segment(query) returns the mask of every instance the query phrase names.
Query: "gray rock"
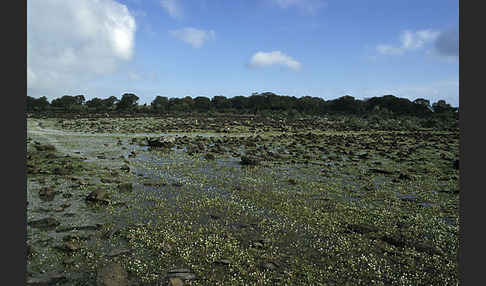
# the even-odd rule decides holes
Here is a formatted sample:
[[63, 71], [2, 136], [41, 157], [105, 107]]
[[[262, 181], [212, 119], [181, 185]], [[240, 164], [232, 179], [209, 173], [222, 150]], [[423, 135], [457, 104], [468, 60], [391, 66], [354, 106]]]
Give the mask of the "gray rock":
[[260, 163], [260, 159], [254, 156], [250, 156], [246, 155], [248, 156], [242, 156], [241, 159], [240, 164], [243, 165], [258, 165]]
[[109, 263], [100, 269], [97, 274], [96, 285], [99, 286], [128, 286], [128, 274], [124, 268], [120, 264], [116, 263]]
[[93, 191], [86, 197], [86, 201], [98, 203], [108, 204], [109, 202], [109, 195], [105, 190], [99, 189], [94, 191]]
[[109, 257], [113, 257], [118, 256], [123, 254], [127, 254], [131, 252], [130, 251], [129, 249], [119, 248], [121, 249], [113, 249], [106, 255]]
[[379, 228], [375, 226], [363, 224], [351, 224], [346, 227], [349, 229], [349, 230], [360, 234], [364, 234], [374, 232], [378, 232], [379, 230]]
[[46, 187], [39, 190], [39, 197], [44, 201], [52, 201], [54, 198], [56, 194], [56, 193], [53, 189], [49, 187]]
[[26, 285], [33, 286], [42, 286], [53, 285], [59, 282], [66, 280], [66, 278], [63, 274], [55, 272], [48, 272], [50, 273], [45, 273], [40, 275], [36, 277], [31, 277], [27, 278]]
[[175, 142], [175, 138], [173, 137], [159, 137], [155, 138], [148, 138], [147, 140], [148, 146], [158, 148], [171, 148], [173, 147]]
[[133, 188], [133, 187], [132, 183], [123, 183], [118, 185], [118, 188], [120, 192], [131, 192]]
[[169, 271], [167, 276], [168, 278], [172, 278], [174, 277], [179, 278], [183, 280], [194, 280], [196, 279], [196, 275], [189, 269], [182, 268], [178, 269], [174, 269], [170, 271]]
[[54, 228], [60, 224], [55, 218], [51, 217], [46, 217], [48, 218], [44, 218], [37, 220], [31, 221], [27, 224], [30, 225], [32, 227], [41, 229], [45, 230]]

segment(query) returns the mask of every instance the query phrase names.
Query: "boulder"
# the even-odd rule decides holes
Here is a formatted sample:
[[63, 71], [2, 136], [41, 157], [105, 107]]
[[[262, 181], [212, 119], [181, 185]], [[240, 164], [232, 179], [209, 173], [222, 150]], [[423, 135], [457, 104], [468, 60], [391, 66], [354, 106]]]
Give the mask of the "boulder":
[[123, 183], [118, 185], [118, 188], [120, 192], [131, 192], [133, 188], [133, 187], [132, 183]]
[[34, 146], [36, 147], [35, 148], [39, 151], [45, 151], [52, 152], [56, 150], [55, 146], [48, 144], [42, 145], [44, 144], [38, 144]]
[[172, 278], [179, 278], [183, 280], [194, 280], [196, 279], [196, 275], [189, 269], [181, 268], [179, 269], [174, 269], [170, 271], [169, 271], [167, 276], [169, 279]]
[[30, 221], [28, 224], [29, 225], [32, 227], [46, 230], [49, 229], [54, 228], [60, 224], [55, 218], [51, 217], [47, 217], [42, 219]]
[[94, 191], [93, 191], [86, 197], [86, 201], [91, 202], [107, 204], [109, 203], [109, 195], [105, 190], [99, 189]]
[[61, 273], [55, 272], [47, 272], [49, 273], [44, 273], [39, 275], [39, 276], [27, 278], [26, 285], [55, 285], [60, 282], [64, 281], [67, 279], [65, 275]]
[[120, 264], [116, 263], [109, 263], [101, 268], [97, 273], [96, 284], [98, 286], [128, 286], [128, 273]]
[[254, 156], [250, 156], [246, 155], [248, 156], [242, 156], [241, 159], [240, 164], [243, 165], [258, 165], [260, 162], [259, 158], [258, 158]]
[[147, 140], [148, 146], [156, 148], [172, 148], [175, 144], [175, 138], [173, 137], [157, 137], [155, 138], [148, 138]]
[[371, 225], [361, 224], [351, 224], [346, 227], [351, 231], [354, 232], [361, 234], [364, 234], [374, 232], [378, 232], [379, 230], [379, 228], [375, 226]]
[[53, 189], [49, 187], [46, 187], [39, 190], [39, 197], [44, 201], [52, 201], [54, 198], [56, 194], [56, 193]]
[[208, 160], [214, 160], [215, 158], [214, 154], [210, 153], [207, 153], [204, 158]]

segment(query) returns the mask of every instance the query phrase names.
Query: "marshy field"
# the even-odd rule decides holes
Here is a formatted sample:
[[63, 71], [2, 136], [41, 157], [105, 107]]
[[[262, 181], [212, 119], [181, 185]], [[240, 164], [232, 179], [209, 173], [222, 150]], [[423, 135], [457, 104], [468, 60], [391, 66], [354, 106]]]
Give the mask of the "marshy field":
[[223, 115], [212, 117], [169, 117], [27, 118], [27, 285], [457, 285], [459, 278], [458, 259], [459, 233], [459, 129], [383, 130], [377, 127], [358, 131], [334, 128], [342, 123], [308, 117], [277, 120], [265, 117]]

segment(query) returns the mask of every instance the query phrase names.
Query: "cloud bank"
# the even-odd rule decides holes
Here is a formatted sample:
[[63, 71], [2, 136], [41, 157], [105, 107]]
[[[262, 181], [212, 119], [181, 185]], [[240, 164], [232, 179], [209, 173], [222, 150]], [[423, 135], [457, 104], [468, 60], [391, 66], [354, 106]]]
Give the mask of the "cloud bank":
[[277, 65], [284, 66], [289, 68], [295, 71], [299, 71], [301, 68], [301, 64], [297, 61], [289, 56], [286, 55], [280, 51], [264, 52], [259, 51], [253, 55], [250, 61], [249, 66], [255, 68], [262, 68]]
[[425, 45], [435, 41], [440, 34], [440, 32], [433, 30], [419, 30], [414, 32], [412, 31], [406, 30], [401, 34], [400, 39], [400, 46], [395, 46], [387, 44], [383, 44], [377, 45], [376, 49], [380, 54], [387, 55], [401, 55], [408, 51], [412, 51], [422, 49]]
[[90, 0], [78, 1], [46, 0], [33, 0], [27, 2], [27, 87], [34, 96], [39, 93], [52, 93], [46, 95], [57, 96], [67, 88], [71, 88], [83, 80], [87, 80], [114, 72], [121, 63], [129, 60], [133, 57], [135, 42], [136, 23], [134, 18], [126, 6], [111, 0]]
[[170, 35], [180, 40], [189, 44], [195, 48], [200, 48], [207, 40], [215, 39], [215, 32], [212, 30], [207, 31], [194, 28], [190, 27], [187, 27], [182, 29], [174, 30], [169, 31]]

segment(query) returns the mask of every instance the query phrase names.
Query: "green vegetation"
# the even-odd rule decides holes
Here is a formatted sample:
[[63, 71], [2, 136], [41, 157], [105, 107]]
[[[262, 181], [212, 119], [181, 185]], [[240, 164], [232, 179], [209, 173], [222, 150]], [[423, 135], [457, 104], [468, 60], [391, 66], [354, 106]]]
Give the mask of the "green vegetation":
[[67, 95], [53, 100], [50, 105], [45, 97], [38, 99], [27, 97], [27, 112], [37, 115], [56, 117], [64, 115], [108, 113], [113, 115], [132, 114], [158, 116], [171, 114], [176, 115], [191, 113], [204, 113], [242, 114], [265, 115], [271, 117], [277, 115], [293, 118], [297, 116], [351, 116], [350, 124], [359, 127], [360, 123], [355, 120], [369, 122], [363, 125], [368, 125], [374, 121], [386, 120], [391, 119], [405, 122], [405, 127], [419, 126], [427, 128], [443, 129], [452, 128], [456, 125], [459, 117], [458, 108], [452, 107], [443, 100], [431, 104], [428, 100], [420, 98], [413, 101], [388, 95], [359, 100], [351, 96], [345, 96], [332, 100], [325, 100], [321, 98], [307, 96], [299, 98], [279, 95], [269, 92], [255, 93], [248, 97], [240, 96], [229, 98], [222, 96], [216, 96], [211, 99], [203, 96], [178, 98], [171, 98], [156, 96], [150, 105], [141, 106], [137, 104], [139, 97], [130, 93], [124, 94], [120, 100], [113, 96], [106, 99], [94, 98], [85, 102], [83, 94], [72, 97]]
[[[404, 130], [404, 122], [390, 115], [387, 121], [374, 114], [366, 123], [377, 125], [366, 131], [361, 118], [342, 115], [316, 116], [298, 114], [291, 118], [277, 114], [274, 119], [267, 116], [173, 117], [28, 119], [27, 166], [28, 217], [27, 242], [30, 248], [27, 269], [32, 280], [47, 275], [51, 285], [94, 285], [107, 263], [112, 262], [128, 272], [128, 285], [168, 285], [168, 276], [182, 277], [183, 285], [456, 285], [459, 279], [458, 262], [459, 232], [459, 134], [457, 129], [437, 131], [433, 129]], [[161, 139], [173, 136], [171, 144], [151, 148], [148, 132]], [[86, 201], [86, 197], [94, 191], [106, 192], [100, 203]]]

